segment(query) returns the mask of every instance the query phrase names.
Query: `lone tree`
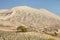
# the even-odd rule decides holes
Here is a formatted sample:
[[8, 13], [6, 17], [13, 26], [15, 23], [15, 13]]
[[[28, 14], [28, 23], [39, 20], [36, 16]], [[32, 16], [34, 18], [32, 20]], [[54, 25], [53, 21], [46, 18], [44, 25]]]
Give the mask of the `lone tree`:
[[17, 28], [17, 32], [27, 32], [27, 27], [25, 26], [18, 26]]

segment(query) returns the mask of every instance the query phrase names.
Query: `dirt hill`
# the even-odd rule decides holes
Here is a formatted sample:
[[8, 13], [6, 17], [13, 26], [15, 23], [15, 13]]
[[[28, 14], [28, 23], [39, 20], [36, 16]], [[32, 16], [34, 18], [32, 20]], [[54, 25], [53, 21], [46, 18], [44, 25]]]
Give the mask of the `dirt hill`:
[[2, 12], [0, 10], [0, 30], [5, 31], [15, 31], [18, 26], [24, 26], [22, 25], [27, 26], [28, 30], [28, 32], [38, 32], [42, 33], [51, 34], [55, 35], [55, 33], [60, 33], [59, 30], [60, 32], [60, 17], [49, 11], [45, 9], [37, 9], [25, 6], [17, 6], [19, 7], [15, 7]]

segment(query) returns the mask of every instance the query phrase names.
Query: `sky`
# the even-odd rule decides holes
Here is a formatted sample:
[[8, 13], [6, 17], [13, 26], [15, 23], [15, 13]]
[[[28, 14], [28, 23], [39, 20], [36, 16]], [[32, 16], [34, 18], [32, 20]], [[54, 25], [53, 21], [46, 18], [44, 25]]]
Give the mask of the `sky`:
[[0, 9], [8, 9], [18, 6], [29, 6], [35, 8], [41, 9], [42, 8], [46, 9], [60, 16], [60, 0], [0, 0]]

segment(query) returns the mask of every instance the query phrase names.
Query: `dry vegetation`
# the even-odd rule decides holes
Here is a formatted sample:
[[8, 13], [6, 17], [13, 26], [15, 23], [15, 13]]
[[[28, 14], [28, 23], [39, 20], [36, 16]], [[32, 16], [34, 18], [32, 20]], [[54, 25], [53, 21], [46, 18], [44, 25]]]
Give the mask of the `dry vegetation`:
[[19, 33], [13, 32], [5, 32], [1, 31], [0, 34], [0, 40], [49, 40], [58, 39], [51, 36], [39, 33], [33, 32], [23, 32], [25, 33], [21, 32], [20, 33], [18, 32]]

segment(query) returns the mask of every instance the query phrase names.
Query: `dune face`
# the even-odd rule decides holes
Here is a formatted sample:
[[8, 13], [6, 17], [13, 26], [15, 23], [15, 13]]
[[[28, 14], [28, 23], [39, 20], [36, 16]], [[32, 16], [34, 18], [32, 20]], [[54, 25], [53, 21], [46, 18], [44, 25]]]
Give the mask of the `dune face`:
[[29, 27], [28, 32], [40, 32], [44, 33], [42, 32], [49, 34], [54, 34], [55, 32], [59, 32], [60, 30], [59, 31], [60, 27], [60, 17], [45, 9], [37, 9], [25, 6], [18, 6], [20, 7], [15, 7], [6, 11], [1, 12], [0, 10], [0, 30], [5, 31], [15, 31], [18, 26], [20, 26], [24, 25], [28, 27], [28, 29]]

